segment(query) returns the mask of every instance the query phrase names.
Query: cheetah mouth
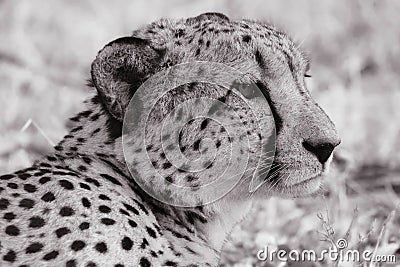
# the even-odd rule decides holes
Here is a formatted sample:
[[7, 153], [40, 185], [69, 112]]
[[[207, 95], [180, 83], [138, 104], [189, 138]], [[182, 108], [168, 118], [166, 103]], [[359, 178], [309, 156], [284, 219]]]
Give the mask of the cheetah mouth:
[[318, 182], [319, 183], [323, 176], [323, 173], [321, 172], [317, 174], [308, 178], [304, 179], [300, 181], [296, 181], [293, 183], [289, 183], [285, 186], [288, 187], [300, 187], [307, 186], [314, 182]]
[[265, 178], [265, 182], [271, 186], [275, 187], [275, 189], [280, 195], [290, 197], [303, 197], [309, 195], [311, 195], [320, 190], [322, 181], [325, 173], [323, 170], [309, 174], [306, 174], [299, 169], [294, 169], [289, 169], [280, 171], [274, 175], [269, 175]]

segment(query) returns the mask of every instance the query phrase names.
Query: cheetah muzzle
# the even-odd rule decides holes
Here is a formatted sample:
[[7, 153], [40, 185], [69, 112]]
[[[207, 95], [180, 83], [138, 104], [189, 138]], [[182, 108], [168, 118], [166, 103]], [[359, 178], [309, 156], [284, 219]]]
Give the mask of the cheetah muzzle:
[[[55, 148], [53, 153], [38, 161], [31, 167], [0, 177], [0, 266], [216, 266], [227, 233], [247, 213], [252, 201], [262, 200], [274, 195], [289, 197], [309, 195], [318, 189], [329, 164], [333, 150], [340, 142], [333, 124], [324, 112], [312, 99], [305, 85], [304, 79], [309, 67], [307, 58], [287, 35], [266, 24], [247, 20], [231, 20], [222, 14], [207, 13], [196, 17], [178, 20], [162, 19], [134, 31], [132, 36], [120, 38], [106, 45], [99, 53], [92, 65], [91, 84], [97, 93], [86, 103], [88, 108], [71, 119], [75, 125]], [[145, 148], [148, 158], [134, 162], [125, 162], [122, 145], [124, 115], [136, 90], [155, 73], [184, 62], [205, 61], [221, 63], [238, 70], [261, 90], [269, 105], [276, 133], [274, 154], [265, 156], [273, 159], [269, 171], [265, 173], [265, 182], [254, 192], [248, 192], [250, 179], [245, 175], [229, 193], [214, 202], [205, 204], [197, 189], [213, 175], [212, 167], [223, 161], [218, 157], [207, 165], [207, 175], [188, 174], [170, 163], [161, 144], [162, 140], [155, 138]], [[247, 126], [249, 138], [267, 140], [269, 136], [250, 127], [255, 123], [236, 95], [205, 83], [192, 83], [172, 92], [161, 101], [150, 120], [156, 122], [174, 105], [199, 97], [210, 97], [234, 106]], [[195, 160], [201, 153], [200, 139], [207, 138], [214, 140], [217, 153], [226, 153], [230, 141], [228, 133], [216, 121], [204, 119], [191, 120], [180, 130], [179, 149], [186, 157]], [[157, 192], [175, 197], [168, 183], [178, 183], [193, 189], [190, 195], [197, 199], [199, 205], [185, 208], [166, 204], [151, 197], [138, 185], [125, 163], [141, 165], [147, 159], [168, 181], [163, 183], [141, 176]], [[149, 132], [157, 133], [156, 124], [149, 124]], [[249, 171], [255, 163], [251, 155], [249, 161]], [[257, 101], [253, 99], [253, 109], [258, 111]], [[142, 148], [135, 148], [138, 153]]]

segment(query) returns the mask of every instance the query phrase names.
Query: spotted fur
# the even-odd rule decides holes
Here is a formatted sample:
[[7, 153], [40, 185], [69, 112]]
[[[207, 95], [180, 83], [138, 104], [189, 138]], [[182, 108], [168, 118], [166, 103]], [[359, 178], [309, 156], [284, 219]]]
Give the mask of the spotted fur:
[[[227, 233], [247, 212], [252, 199], [265, 199], [271, 195], [296, 196], [308, 194], [317, 189], [333, 149], [339, 142], [334, 126], [325, 114], [312, 99], [305, 86], [304, 79], [308, 66], [308, 61], [300, 50], [285, 34], [266, 24], [247, 20], [231, 20], [222, 14], [206, 13], [194, 18], [175, 20], [162, 19], [134, 31], [132, 36], [117, 39], [102, 49], [92, 66], [92, 85], [97, 91], [95, 96], [87, 102], [87, 108], [72, 119], [74, 127], [54, 149], [52, 153], [26, 169], [0, 176], [0, 266], [182, 266], [216, 266]], [[252, 195], [247, 190], [248, 179], [244, 181], [224, 198], [211, 204], [194, 208], [180, 208], [161, 203], [147, 195], [132, 178], [125, 164], [121, 146], [122, 119], [130, 99], [137, 88], [154, 73], [180, 63], [194, 60], [211, 61], [224, 63], [246, 74], [248, 79], [258, 84], [270, 105], [277, 129], [276, 155], [272, 169], [263, 186]], [[267, 137], [252, 128], [254, 121], [235, 96], [203, 84], [188, 84], [184, 89], [185, 94], [172, 94], [159, 104], [159, 115], [167, 111], [170, 105], [200, 96], [209, 96], [231, 105], [236, 105], [248, 127], [248, 135], [255, 140]], [[230, 141], [224, 129], [212, 121], [204, 119], [194, 121], [183, 129], [180, 139], [181, 151], [188, 157], [198, 157], [200, 140], [205, 137], [212, 137], [218, 150], [222, 151]], [[168, 162], [155, 139], [147, 148], [154, 167], [164, 171], [168, 182], [182, 183], [193, 188], [193, 197], [202, 179], [194, 174], [184, 173]], [[156, 189], [162, 191], [168, 190], [168, 183], [158, 183]], [[161, 119], [155, 115], [151, 119]]]

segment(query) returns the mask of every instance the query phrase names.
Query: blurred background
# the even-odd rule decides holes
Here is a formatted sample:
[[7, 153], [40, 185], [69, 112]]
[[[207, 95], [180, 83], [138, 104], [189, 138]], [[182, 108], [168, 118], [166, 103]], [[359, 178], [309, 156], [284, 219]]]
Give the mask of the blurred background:
[[[400, 254], [400, 218], [397, 212], [400, 189], [400, 55], [400, 1], [368, 0], [303, 0], [257, 0], [251, 1], [229, 0], [173, 0], [115, 1], [81, 0], [55, 1], [1, 0], [0, 8], [0, 173], [10, 172], [28, 166], [36, 159], [50, 150], [68, 130], [67, 118], [82, 110], [82, 103], [91, 93], [84, 83], [89, 74], [91, 61], [105, 44], [118, 37], [128, 35], [139, 26], [163, 17], [172, 18], [190, 17], [209, 11], [221, 12], [232, 18], [248, 18], [267, 21], [288, 32], [312, 58], [310, 86], [314, 97], [332, 118], [342, 138], [342, 143], [335, 155], [331, 175], [325, 186], [325, 194], [316, 198], [293, 200], [272, 199], [256, 205], [254, 213], [245, 221], [236, 227], [225, 247], [221, 262], [225, 266], [278, 266], [278, 264], [259, 261], [256, 256], [257, 251], [266, 245], [289, 249], [323, 249], [339, 238], [346, 238], [351, 248], [375, 250], [379, 254]], [[284, 266], [357, 266], [353, 263], [325, 261], [313, 263], [288, 263]], [[396, 264], [382, 264], [382, 266], [400, 266]], [[371, 266], [362, 261], [359, 266]]]

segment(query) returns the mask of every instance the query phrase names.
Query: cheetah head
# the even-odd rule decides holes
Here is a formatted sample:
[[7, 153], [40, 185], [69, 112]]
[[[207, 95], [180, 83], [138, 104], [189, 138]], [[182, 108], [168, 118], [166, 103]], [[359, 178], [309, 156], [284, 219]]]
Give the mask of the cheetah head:
[[[309, 64], [307, 59], [294, 42], [285, 34], [266, 24], [247, 20], [231, 20], [222, 14], [208, 13], [192, 18], [175, 20], [162, 19], [134, 31], [132, 36], [120, 38], [106, 45], [99, 53], [92, 65], [92, 78], [96, 88], [106, 108], [113, 117], [121, 121], [131, 113], [127, 112], [129, 102], [137, 89], [155, 73], [186, 62], [205, 61], [222, 63], [243, 73], [245, 78], [258, 86], [269, 105], [268, 111], [259, 106], [257, 100], [249, 97], [247, 102], [256, 113], [273, 118], [275, 137], [273, 141], [275, 148], [269, 169], [265, 173], [264, 182], [253, 195], [260, 197], [275, 195], [295, 197], [311, 194], [317, 190], [326, 171], [333, 151], [340, 141], [334, 126], [330, 119], [312, 98], [306, 87], [304, 78], [307, 74]], [[229, 134], [216, 121], [203, 118], [192, 118], [179, 130], [177, 142], [181, 153], [192, 162], [202, 154], [201, 140], [205, 138], [213, 140], [216, 148], [214, 161], [204, 165], [204, 171], [188, 173], [184, 170], [184, 166], [176, 166], [166, 154], [163, 142], [170, 136], [160, 136], [161, 129], [160, 122], [178, 104], [195, 98], [204, 97], [218, 99], [240, 111], [246, 123], [250, 140], [261, 140], [271, 141], [271, 131], [261, 132], [255, 127], [251, 128], [254, 121], [248, 107], [240, 96], [231, 94], [221, 87], [204, 83], [192, 83], [171, 91], [158, 101], [149, 118], [146, 131], [150, 136], [150, 140], [145, 147], [141, 145], [131, 149], [139, 153], [146, 149], [146, 156], [126, 163], [135, 165], [136, 171], [132, 175], [138, 175], [151, 190], [174, 197], [183, 197], [169, 189], [169, 183], [185, 186], [190, 189], [183, 194], [189, 194], [200, 204], [205, 201], [201, 191], [202, 186], [211, 182], [215, 173], [220, 171], [217, 166], [227, 161], [224, 157], [229, 151]], [[235, 199], [249, 196], [248, 185], [252, 175], [244, 175], [232, 191]], [[260, 147], [249, 147], [249, 164], [246, 171], [251, 172], [259, 161], [253, 158]], [[166, 181], [159, 181], [151, 175], [150, 167], [157, 170]], [[219, 193], [211, 190], [208, 194], [212, 196]], [[148, 101], [153, 97], [149, 91]], [[265, 157], [269, 159], [271, 155], [265, 153]]]

